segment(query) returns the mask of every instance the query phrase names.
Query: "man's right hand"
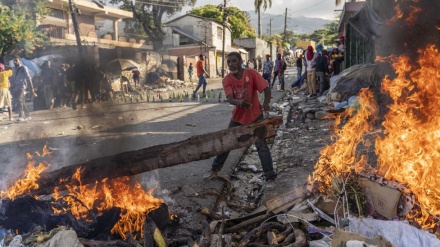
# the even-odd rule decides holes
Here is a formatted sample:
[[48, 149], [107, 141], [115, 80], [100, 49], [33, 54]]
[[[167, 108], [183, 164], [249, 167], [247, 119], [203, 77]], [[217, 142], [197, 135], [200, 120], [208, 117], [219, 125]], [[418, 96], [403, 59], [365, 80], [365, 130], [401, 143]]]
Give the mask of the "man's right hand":
[[246, 102], [246, 100], [242, 100], [240, 104], [240, 107], [244, 109], [248, 109], [253, 105], [250, 103]]

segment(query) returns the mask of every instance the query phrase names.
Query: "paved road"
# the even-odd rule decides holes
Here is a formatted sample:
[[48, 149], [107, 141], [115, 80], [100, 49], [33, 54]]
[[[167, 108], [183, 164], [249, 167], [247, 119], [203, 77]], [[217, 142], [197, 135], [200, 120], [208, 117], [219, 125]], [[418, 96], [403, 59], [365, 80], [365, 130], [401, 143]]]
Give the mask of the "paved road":
[[[12, 180], [23, 173], [27, 163], [25, 153], [29, 152], [33, 154], [45, 145], [54, 150], [50, 161], [51, 165], [50, 170], [58, 169], [64, 166], [78, 163], [95, 158], [157, 145], [175, 142], [187, 139], [191, 136], [217, 131], [226, 128], [230, 119], [232, 107], [228, 104], [212, 98], [207, 102], [196, 102], [192, 101], [178, 102], [103, 103], [94, 104], [85, 109], [72, 110], [68, 109], [50, 110], [32, 112], [32, 120], [28, 122], [12, 122], [6, 121], [0, 122], [0, 149], [3, 153], [0, 157], [2, 181], [1, 190]], [[146, 188], [157, 186], [156, 194], [167, 199], [169, 205], [183, 215], [194, 215], [182, 219], [189, 229], [198, 228], [193, 225], [199, 223], [194, 210], [203, 207], [213, 208], [217, 198], [213, 196], [203, 198], [190, 196], [205, 190], [213, 189], [220, 191], [224, 184], [219, 181], [203, 181], [202, 176], [204, 172], [210, 168], [213, 158], [145, 173], [135, 177]], [[239, 160], [244, 149], [240, 149], [232, 152], [222, 172], [228, 173]], [[207, 89], [215, 91], [217, 96], [221, 89], [221, 81], [212, 79]], [[272, 89], [272, 102], [276, 102], [285, 94]]]

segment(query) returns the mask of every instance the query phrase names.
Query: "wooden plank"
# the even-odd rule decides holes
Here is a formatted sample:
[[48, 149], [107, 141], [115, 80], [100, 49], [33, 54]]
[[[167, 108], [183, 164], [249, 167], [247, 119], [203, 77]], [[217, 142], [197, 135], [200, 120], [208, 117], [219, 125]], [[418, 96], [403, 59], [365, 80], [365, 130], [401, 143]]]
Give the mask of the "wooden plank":
[[304, 196], [304, 193], [296, 188], [286, 193], [271, 199], [267, 200], [263, 203], [269, 212], [275, 213], [275, 214], [289, 208], [291, 204], [292, 206], [299, 202], [303, 200]]

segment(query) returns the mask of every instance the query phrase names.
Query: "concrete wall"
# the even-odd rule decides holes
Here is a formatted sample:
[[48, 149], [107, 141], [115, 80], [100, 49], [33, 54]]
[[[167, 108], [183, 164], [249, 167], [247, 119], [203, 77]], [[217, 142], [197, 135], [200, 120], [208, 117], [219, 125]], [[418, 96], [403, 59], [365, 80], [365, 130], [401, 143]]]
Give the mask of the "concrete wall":
[[[251, 60], [255, 58], [255, 59], [259, 57], [264, 58], [266, 54], [271, 54], [270, 47], [270, 45], [265, 41], [261, 39], [257, 38], [238, 38], [240, 39], [235, 39], [233, 42], [244, 49], [249, 52], [248, 56], [248, 60]], [[276, 48], [273, 48], [272, 54], [276, 54]]]
[[[211, 46], [213, 46], [220, 50], [222, 49], [222, 25], [216, 22], [191, 16], [185, 16], [173, 22], [167, 23], [167, 26], [173, 26], [177, 27], [181, 29], [187, 33], [192, 35], [198, 38], [203, 41], [205, 40], [205, 32], [206, 34], [206, 43]], [[171, 45], [174, 44], [170, 41], [174, 40], [170, 37], [172, 32], [170, 27], [166, 28], [166, 34], [167, 36], [165, 40], [167, 45]], [[231, 33], [229, 29], [226, 28], [225, 41], [226, 46], [231, 46]], [[181, 37], [182, 40], [182, 34]]]
[[[93, 16], [83, 15], [77, 15], [77, 18], [79, 27], [79, 31], [82, 36], [89, 36], [87, 35], [91, 32], [95, 32], [95, 21]], [[73, 29], [73, 23], [72, 25], [72, 31]]]

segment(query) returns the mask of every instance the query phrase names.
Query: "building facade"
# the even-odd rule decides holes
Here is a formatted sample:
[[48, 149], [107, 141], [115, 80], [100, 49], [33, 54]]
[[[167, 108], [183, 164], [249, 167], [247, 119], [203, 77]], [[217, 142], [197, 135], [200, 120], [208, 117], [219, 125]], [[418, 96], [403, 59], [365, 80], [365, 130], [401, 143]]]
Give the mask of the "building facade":
[[[214, 78], [221, 74], [223, 50], [223, 40], [224, 42], [225, 55], [233, 51], [238, 51], [238, 48], [232, 47], [231, 38], [231, 31], [228, 26], [224, 31], [226, 36], [223, 38], [223, 25], [215, 20], [208, 18], [187, 14], [166, 22], [164, 28], [166, 33], [164, 42], [163, 43], [164, 47], [167, 51], [168, 55], [177, 56], [182, 56], [194, 58], [201, 54], [205, 56], [205, 66], [210, 75]], [[189, 66], [189, 63], [185, 63], [185, 66]]]
[[[143, 61], [142, 56], [139, 52], [143, 52], [145, 57], [146, 52], [154, 50], [152, 45], [148, 43], [146, 38], [134, 38], [125, 36], [122, 28], [124, 23], [121, 20], [128, 18], [133, 18], [133, 13], [131, 12], [103, 5], [96, 1], [74, 0], [72, 2], [77, 13], [76, 17], [78, 25], [81, 43], [87, 51], [86, 56], [94, 63], [104, 63], [112, 59], [119, 58], [133, 58], [139, 62]], [[45, 19], [38, 23], [38, 27], [49, 37], [51, 48], [47, 51], [70, 57], [77, 56], [76, 38], [73, 26], [73, 21], [69, 9], [69, 0], [48, 0], [46, 5], [50, 10], [49, 15]]]

